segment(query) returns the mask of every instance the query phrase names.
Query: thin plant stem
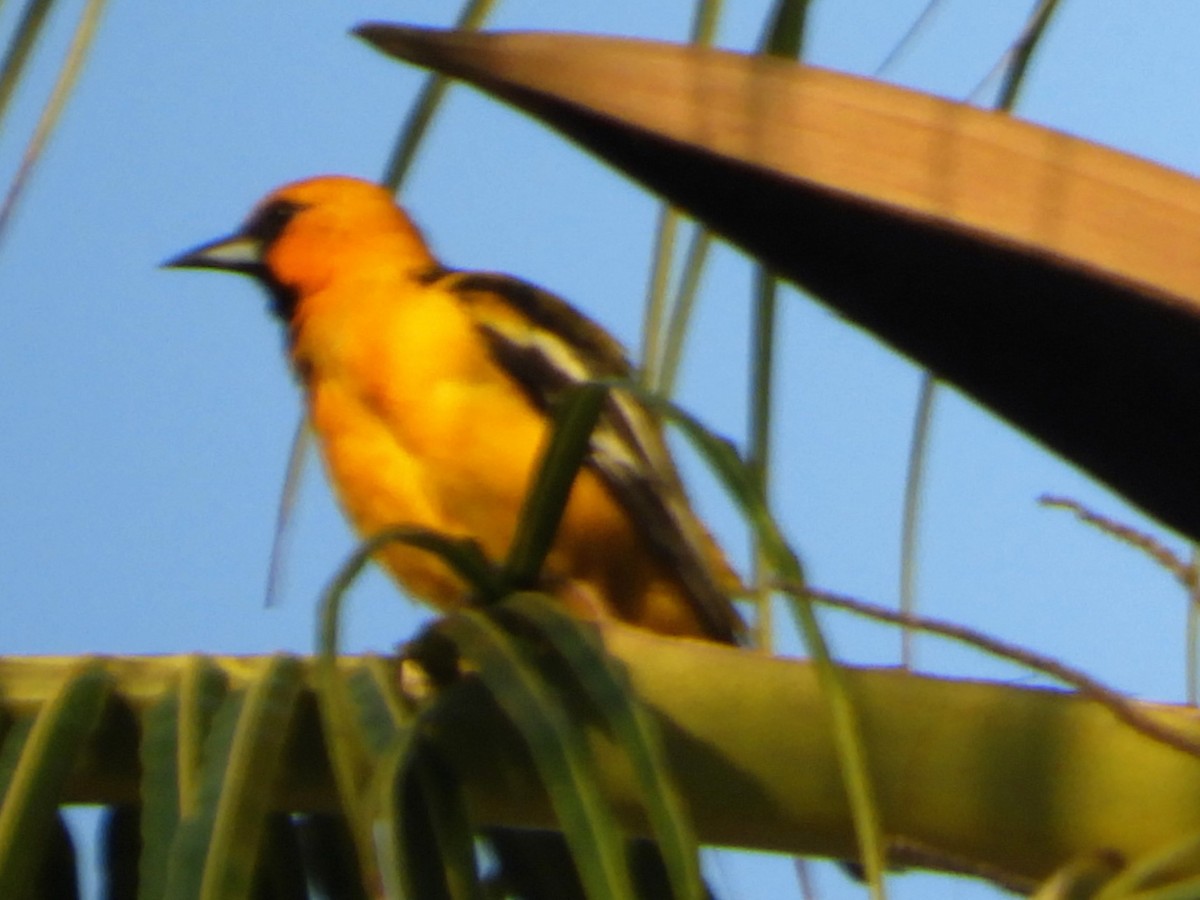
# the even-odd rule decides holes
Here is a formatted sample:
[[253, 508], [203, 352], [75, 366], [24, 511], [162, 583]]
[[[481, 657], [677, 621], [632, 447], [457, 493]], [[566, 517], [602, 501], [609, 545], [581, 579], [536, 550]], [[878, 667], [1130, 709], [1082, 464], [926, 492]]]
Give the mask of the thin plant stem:
[[301, 413], [291, 443], [278, 505], [269, 561], [264, 603], [266, 607], [273, 607], [283, 594], [284, 575], [293, 531], [294, 511], [299, 500], [304, 471], [312, 446], [312, 434], [306, 414]]
[[643, 323], [640, 369], [640, 383], [649, 391], [658, 391], [661, 375], [661, 359], [663, 323], [665, 319], [671, 263], [678, 226], [678, 216], [669, 205], [664, 204], [660, 206]]
[[[903, 615], [910, 616], [915, 612], [918, 565], [919, 525], [923, 498], [935, 399], [937, 394], [937, 382], [930, 372], [924, 370], [921, 377], [910, 448], [904, 498], [901, 538], [899, 604]], [[906, 625], [901, 628], [901, 665], [909, 670], [915, 667], [915, 633]]]
[[1186, 620], [1186, 686], [1187, 702], [1195, 707], [1200, 700], [1200, 645], [1200, 578], [1195, 577], [1200, 570], [1200, 545], [1192, 545], [1191, 566], [1192, 579], [1189, 590]]
[[656, 387], [664, 395], [669, 396], [673, 393], [682, 359], [684, 346], [696, 300], [711, 238], [706, 229], [696, 226], [693, 231], [683, 267], [679, 288], [669, 309], [669, 323], [663, 336], [660, 369]]
[[[760, 266], [754, 270], [755, 295], [752, 342], [752, 366], [750, 395], [749, 464], [759, 495], [769, 497], [769, 484], [771, 437], [771, 417], [775, 364], [778, 282], [770, 273]], [[773, 642], [773, 629], [771, 598], [772, 592], [765, 582], [766, 561], [760, 548], [756, 545], [753, 560], [752, 582], [756, 606], [755, 636], [758, 647], [769, 650]]]
[[[394, 150], [385, 167], [381, 183], [398, 195], [430, 123], [450, 84], [450, 79], [442, 75], [430, 75], [426, 79], [401, 128]], [[475, 30], [483, 25], [495, 6], [495, 0], [468, 0], [459, 14], [455, 27], [460, 30]]]
[[85, 62], [105, 6], [105, 0], [89, 0], [81, 14], [53, 91], [45, 106], [0, 209], [0, 243], [2, 241], [20, 198], [63, 111]]
[[[675, 329], [681, 327], [677, 322], [672, 308], [679, 302], [670, 300], [668, 291], [671, 266], [680, 217], [673, 207], [662, 203], [657, 227], [643, 322], [640, 383], [645, 389], [669, 395], [669, 385], [674, 378], [673, 373], [668, 380], [665, 376], [669, 344], [675, 345], [675, 349], [670, 352], [677, 357], [684, 336]], [[698, 0], [689, 39], [692, 44], [700, 46], [712, 45], [720, 15], [721, 0]], [[671, 363], [673, 369], [678, 367], [678, 358]], [[664, 323], [671, 326], [664, 330]]]
[[0, 64], [0, 121], [2, 121], [21, 75], [46, 21], [48, 13], [53, 5], [53, 0], [30, 0], [13, 32], [9, 46]]

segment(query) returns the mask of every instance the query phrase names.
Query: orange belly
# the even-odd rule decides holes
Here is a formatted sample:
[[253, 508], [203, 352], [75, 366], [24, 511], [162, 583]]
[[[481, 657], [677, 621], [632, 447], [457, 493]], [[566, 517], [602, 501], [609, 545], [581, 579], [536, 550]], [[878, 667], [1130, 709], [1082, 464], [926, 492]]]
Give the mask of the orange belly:
[[[446, 535], [473, 538], [495, 564], [504, 560], [515, 532], [519, 512], [547, 432], [545, 421], [517, 395], [490, 396], [487, 387], [476, 388], [471, 403], [461, 387], [455, 396], [429, 400], [419, 429], [405, 441], [407, 431], [386, 418], [386, 410], [366, 403], [335, 380], [310, 384], [310, 414], [331, 482], [348, 517], [364, 538], [395, 525], [414, 525]], [[584, 469], [576, 480], [555, 542], [544, 567], [544, 584], [576, 613], [590, 617], [613, 616], [663, 633], [699, 636], [703, 633], [677, 580], [647, 553], [646, 542], [594, 472]], [[467, 602], [467, 586], [452, 570], [428, 552], [395, 543], [379, 553], [379, 561], [410, 594], [443, 610]], [[464, 417], [464, 405], [476, 413]], [[442, 416], [440, 406], [454, 407]]]

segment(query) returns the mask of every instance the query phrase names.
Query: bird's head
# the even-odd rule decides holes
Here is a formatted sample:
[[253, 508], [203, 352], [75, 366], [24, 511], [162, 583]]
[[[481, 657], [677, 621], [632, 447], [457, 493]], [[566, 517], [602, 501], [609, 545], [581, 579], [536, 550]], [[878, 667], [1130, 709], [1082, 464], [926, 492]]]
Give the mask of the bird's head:
[[275, 313], [286, 322], [291, 321], [300, 299], [319, 291], [340, 277], [359, 277], [382, 269], [415, 278], [439, 267], [416, 227], [385, 188], [367, 181], [344, 176], [322, 176], [282, 186], [259, 201], [237, 232], [199, 246], [163, 263], [165, 267], [212, 269], [244, 273], [260, 281], [271, 294]]

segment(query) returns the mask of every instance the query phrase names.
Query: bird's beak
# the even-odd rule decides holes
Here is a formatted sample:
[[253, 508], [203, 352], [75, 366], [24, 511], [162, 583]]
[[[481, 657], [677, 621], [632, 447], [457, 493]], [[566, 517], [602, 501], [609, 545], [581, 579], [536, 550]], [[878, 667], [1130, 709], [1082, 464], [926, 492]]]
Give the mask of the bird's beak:
[[263, 244], [261, 239], [240, 233], [235, 234], [201, 245], [163, 262], [162, 267], [173, 268], [211, 269], [235, 272], [258, 276], [264, 271]]

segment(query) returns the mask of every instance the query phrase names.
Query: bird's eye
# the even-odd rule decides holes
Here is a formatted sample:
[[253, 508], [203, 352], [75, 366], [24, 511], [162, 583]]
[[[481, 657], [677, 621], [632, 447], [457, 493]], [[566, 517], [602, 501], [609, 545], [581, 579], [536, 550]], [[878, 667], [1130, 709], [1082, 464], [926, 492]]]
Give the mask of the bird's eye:
[[275, 200], [263, 207], [244, 226], [243, 233], [261, 240], [264, 245], [270, 244], [280, 235], [290, 221], [303, 207], [299, 204], [286, 200]]

